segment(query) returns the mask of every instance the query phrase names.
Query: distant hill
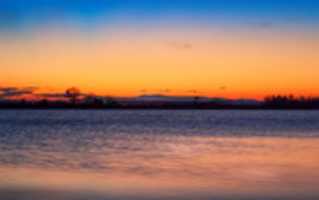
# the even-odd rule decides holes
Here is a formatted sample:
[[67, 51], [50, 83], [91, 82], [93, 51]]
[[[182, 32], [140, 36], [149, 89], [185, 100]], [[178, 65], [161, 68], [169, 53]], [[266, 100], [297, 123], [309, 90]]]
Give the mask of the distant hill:
[[78, 94], [76, 93], [72, 94], [61, 99], [53, 100], [44, 98], [32, 99], [0, 99], [0, 108], [5, 109], [12, 108], [17, 109], [21, 108], [42, 109], [66, 109], [70, 108], [75, 109], [152, 109], [319, 109], [319, 98], [309, 97], [308, 98], [302, 97], [296, 98], [292, 96], [270, 96], [261, 101], [253, 99], [231, 99], [216, 97], [194, 96], [168, 96], [159, 94], [149, 95], [145, 95], [134, 97], [113, 97]]

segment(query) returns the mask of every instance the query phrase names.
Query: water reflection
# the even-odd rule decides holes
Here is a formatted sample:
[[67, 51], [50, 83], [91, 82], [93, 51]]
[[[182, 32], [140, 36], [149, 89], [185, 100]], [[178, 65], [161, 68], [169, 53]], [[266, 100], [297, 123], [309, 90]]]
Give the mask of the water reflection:
[[47, 138], [41, 142], [31, 143], [18, 148], [12, 149], [12, 144], [1, 143], [0, 162], [0, 196], [6, 199], [30, 199], [34, 200], [41, 199], [156, 199], [296, 199], [319, 199], [318, 187], [319, 183], [319, 138], [256, 137], [232, 137], [136, 134], [134, 135], [122, 133], [103, 137], [81, 138], [81, 144], [73, 143], [76, 138], [68, 137], [61, 138], [57, 137]]

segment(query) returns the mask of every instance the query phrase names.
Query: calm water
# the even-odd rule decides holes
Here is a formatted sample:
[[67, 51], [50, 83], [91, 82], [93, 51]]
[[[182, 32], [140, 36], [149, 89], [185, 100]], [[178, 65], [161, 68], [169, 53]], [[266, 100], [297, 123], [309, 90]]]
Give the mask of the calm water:
[[219, 199], [237, 199], [268, 200], [272, 199], [303, 200], [312, 200], [319, 199], [319, 112], [315, 111], [116, 111], [30, 111], [26, 110], [20, 111], [8, 110], [0, 112], [0, 199], [9, 200], [77, 200], [174, 199], [198, 200]]

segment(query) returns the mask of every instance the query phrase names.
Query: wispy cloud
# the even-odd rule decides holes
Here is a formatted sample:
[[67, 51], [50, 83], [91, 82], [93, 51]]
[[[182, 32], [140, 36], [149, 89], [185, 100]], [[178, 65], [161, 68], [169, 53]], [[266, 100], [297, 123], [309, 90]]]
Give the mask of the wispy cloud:
[[173, 42], [169, 42], [168, 44], [169, 46], [174, 48], [178, 50], [188, 50], [193, 48], [193, 44], [192, 44], [188, 42], [179, 42], [175, 41]]
[[42, 98], [50, 98], [48, 99], [53, 98], [64, 98], [66, 97], [65, 93], [39, 93], [34, 95], [37, 97]]
[[195, 94], [199, 94], [200, 92], [198, 90], [194, 89], [189, 89], [191, 90], [187, 90], [186, 93]]
[[33, 94], [36, 89], [37, 91], [37, 87], [25, 87], [21, 88], [15, 87], [0, 87], [0, 98], [6, 98], [15, 97], [19, 97], [25, 95], [29, 95]]
[[153, 93], [151, 94], [156, 93], [162, 94], [165, 93], [169, 93], [173, 92], [171, 89], [167, 88], [163, 89], [152, 89], [154, 90], [144, 89], [140, 90], [140, 93], [146, 94], [147, 93]]
[[227, 86], [220, 86], [219, 89], [224, 91], [227, 90]]
[[[43, 90], [43, 88], [35, 87], [13, 87], [9, 86], [11, 87], [0, 87], [0, 99], [17, 98], [23, 98], [27, 96], [28, 98], [31, 97], [37, 99], [60, 99], [67, 98], [66, 92], [43, 92], [39, 91], [40, 89]], [[98, 95], [96, 95], [87, 93], [79, 92], [79, 96], [83, 97], [96, 96]]]

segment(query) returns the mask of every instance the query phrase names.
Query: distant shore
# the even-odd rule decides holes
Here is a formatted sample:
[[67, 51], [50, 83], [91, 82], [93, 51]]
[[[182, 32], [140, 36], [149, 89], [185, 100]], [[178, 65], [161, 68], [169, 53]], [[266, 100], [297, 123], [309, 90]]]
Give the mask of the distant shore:
[[219, 107], [199, 106], [125, 106], [103, 107], [92, 107], [70, 106], [60, 106], [62, 107], [56, 106], [51, 107], [35, 106], [9, 106], [7, 107], [0, 107], [0, 110], [319, 110], [319, 107], [278, 107], [256, 106], [223, 106]]
[[228, 110], [232, 109], [243, 110], [319, 110], [319, 97], [295, 97], [291, 95], [288, 96], [276, 95], [266, 97], [262, 100], [250, 99], [237, 99], [215, 98], [196, 96], [174, 96], [152, 95], [147, 95], [128, 98], [122, 98], [98, 96], [82, 94], [79, 92], [66, 92], [66, 94], [57, 99], [40, 98], [34, 99], [4, 99], [0, 100], [0, 109], [130, 109], [134, 110], [141, 109], [163, 109], [188, 110], [192, 109], [205, 110]]

